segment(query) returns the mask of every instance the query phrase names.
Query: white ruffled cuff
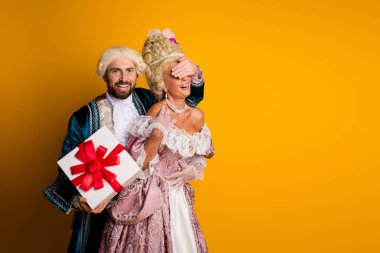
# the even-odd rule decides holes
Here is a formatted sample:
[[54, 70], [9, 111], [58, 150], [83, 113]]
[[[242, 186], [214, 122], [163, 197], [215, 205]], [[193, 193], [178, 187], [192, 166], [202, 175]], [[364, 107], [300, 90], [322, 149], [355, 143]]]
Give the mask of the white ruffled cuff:
[[[150, 161], [147, 169], [143, 170], [141, 170], [141, 172], [138, 177], [141, 179], [146, 179], [152, 175], [153, 174], [155, 165], [158, 163], [159, 159], [159, 155], [157, 153], [154, 158]], [[139, 167], [142, 168], [143, 165], [146, 158], [146, 153], [144, 147], [144, 145], [142, 145], [139, 156], [137, 157], [136, 162]]]
[[150, 124], [147, 130], [149, 132], [149, 136], [153, 130], [153, 129], [157, 129], [161, 131], [163, 135], [163, 139], [162, 139], [161, 143], [165, 143], [166, 137], [167, 137], [168, 129], [165, 128], [162, 124], [158, 122], [155, 122]]
[[149, 138], [153, 130], [153, 129], [157, 129], [161, 131], [163, 134], [163, 143], [168, 133], [168, 129], [164, 127], [161, 123], [152, 121], [154, 118], [150, 116], [140, 116], [133, 125], [130, 131], [130, 134], [136, 137], [140, 137]]
[[152, 130], [150, 127], [150, 125], [152, 117], [148, 116], [139, 116], [135, 121], [130, 130], [130, 134], [136, 137], [140, 137], [149, 138], [150, 134]]
[[204, 85], [203, 76], [203, 72], [198, 66], [198, 77], [196, 78], [192, 78], [191, 83], [191, 85], [195, 87], [199, 87], [203, 85]]
[[206, 167], [206, 162], [204, 157], [202, 156], [195, 156], [191, 161], [189, 164], [189, 166], [191, 166], [194, 172], [195, 176], [194, 175], [194, 180], [204, 180], [204, 171]]

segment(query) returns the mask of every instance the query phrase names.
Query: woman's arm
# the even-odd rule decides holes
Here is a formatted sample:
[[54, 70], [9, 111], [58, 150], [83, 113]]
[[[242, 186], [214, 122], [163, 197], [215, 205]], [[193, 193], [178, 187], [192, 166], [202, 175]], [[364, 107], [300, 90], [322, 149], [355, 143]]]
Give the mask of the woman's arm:
[[144, 145], [144, 151], [145, 149], [146, 156], [145, 160], [141, 169], [144, 170], [148, 168], [149, 166], [150, 161], [155, 157], [158, 152], [161, 142], [163, 138], [163, 135], [161, 131], [157, 129], [153, 129], [153, 130], [150, 136], [147, 140]]
[[142, 166], [142, 170], [147, 169], [151, 160], [155, 157], [158, 152], [162, 140], [164, 136], [164, 131], [168, 129], [173, 122], [170, 117], [169, 113], [161, 103], [156, 103], [158, 104], [153, 105], [149, 111], [148, 110], [147, 116], [155, 117], [155, 123], [151, 124], [157, 124], [157, 128], [153, 128], [151, 134], [144, 144], [144, 148], [146, 155], [145, 159]]

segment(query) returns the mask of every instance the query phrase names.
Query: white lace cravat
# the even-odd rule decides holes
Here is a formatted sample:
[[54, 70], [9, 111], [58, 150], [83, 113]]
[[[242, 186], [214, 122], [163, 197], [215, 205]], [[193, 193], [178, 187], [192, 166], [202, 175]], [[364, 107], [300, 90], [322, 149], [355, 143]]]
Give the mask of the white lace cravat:
[[119, 99], [115, 98], [107, 92], [106, 95], [107, 100], [111, 103], [112, 107], [113, 115], [113, 126], [114, 134], [118, 141], [125, 147], [129, 137], [130, 129], [132, 125], [133, 121], [139, 114], [136, 108], [133, 103], [132, 95], [125, 99]]

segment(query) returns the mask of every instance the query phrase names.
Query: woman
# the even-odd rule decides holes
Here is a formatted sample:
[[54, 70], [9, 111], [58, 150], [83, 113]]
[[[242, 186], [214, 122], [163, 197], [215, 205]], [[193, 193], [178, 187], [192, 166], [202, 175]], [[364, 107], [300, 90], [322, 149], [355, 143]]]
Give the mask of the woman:
[[[163, 33], [156, 30], [151, 32], [146, 41], [143, 50], [143, 57], [148, 66], [147, 77], [150, 88], [155, 94], [159, 102], [152, 106], [146, 116], [141, 116], [135, 123], [131, 133], [134, 137], [130, 138], [127, 148], [132, 156], [144, 171], [144, 175], [122, 191], [111, 205], [109, 209], [110, 217], [106, 225], [103, 235], [100, 252], [154, 252], [183, 253], [208, 252], [205, 241], [193, 208], [194, 200], [193, 188], [186, 181], [194, 179], [203, 179], [203, 171], [205, 167], [204, 157], [211, 157], [213, 153], [210, 131], [204, 123], [204, 116], [201, 110], [187, 106], [184, 99], [190, 94], [190, 77], [175, 77], [178, 70], [175, 67], [184, 56], [172, 33], [167, 31]], [[174, 74], [170, 71], [174, 68]]]

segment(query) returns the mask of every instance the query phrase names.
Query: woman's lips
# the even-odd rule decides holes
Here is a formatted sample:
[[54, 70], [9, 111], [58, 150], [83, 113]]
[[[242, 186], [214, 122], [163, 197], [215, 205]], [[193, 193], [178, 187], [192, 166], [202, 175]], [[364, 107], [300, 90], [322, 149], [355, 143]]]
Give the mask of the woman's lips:
[[179, 87], [183, 90], [187, 90], [190, 86], [191, 85], [182, 85]]

